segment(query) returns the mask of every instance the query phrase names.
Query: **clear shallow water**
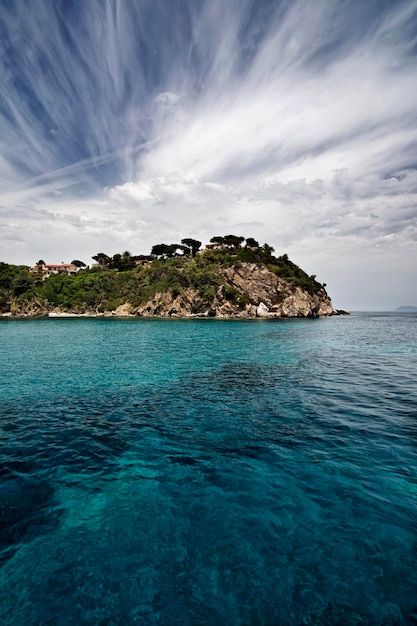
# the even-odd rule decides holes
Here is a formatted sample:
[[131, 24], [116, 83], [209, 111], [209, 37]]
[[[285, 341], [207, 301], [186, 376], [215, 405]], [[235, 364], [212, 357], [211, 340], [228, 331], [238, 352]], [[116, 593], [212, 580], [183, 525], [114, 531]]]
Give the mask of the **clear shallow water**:
[[76, 624], [248, 624], [417, 624], [417, 316], [413, 314], [357, 314], [350, 317], [309, 320], [266, 321], [66, 319], [6, 321], [0, 322], [0, 621], [1, 625]]

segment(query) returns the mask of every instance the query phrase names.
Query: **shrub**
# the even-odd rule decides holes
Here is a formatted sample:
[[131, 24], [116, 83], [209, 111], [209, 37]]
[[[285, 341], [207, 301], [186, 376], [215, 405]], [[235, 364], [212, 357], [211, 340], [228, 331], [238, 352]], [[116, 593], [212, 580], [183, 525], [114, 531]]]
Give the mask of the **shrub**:
[[243, 308], [247, 305], [250, 304], [250, 299], [249, 295], [245, 292], [243, 293], [241, 293], [238, 299], [238, 301], [239, 307]]
[[233, 304], [237, 304], [239, 300], [241, 294], [240, 293], [237, 289], [231, 286], [227, 285], [224, 289], [224, 296], [227, 300]]

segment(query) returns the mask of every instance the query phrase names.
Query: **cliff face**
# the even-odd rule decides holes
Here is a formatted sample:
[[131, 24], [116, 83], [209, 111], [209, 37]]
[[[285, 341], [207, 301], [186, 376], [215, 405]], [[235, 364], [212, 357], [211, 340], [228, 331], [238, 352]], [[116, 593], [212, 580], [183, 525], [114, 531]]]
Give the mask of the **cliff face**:
[[256, 316], [261, 317], [315, 317], [332, 315], [333, 309], [331, 301], [324, 289], [313, 295], [297, 287], [293, 288], [287, 281], [278, 277], [265, 267], [254, 264], [238, 263], [223, 272], [224, 276], [229, 284], [235, 287], [240, 291], [245, 292], [249, 295], [251, 311], [256, 307]]
[[[297, 287], [293, 287], [285, 280], [278, 277], [265, 267], [252, 263], [239, 262], [228, 268], [220, 271], [226, 283], [218, 288], [215, 296], [210, 303], [204, 302], [196, 290], [188, 289], [180, 295], [176, 296], [170, 291], [157, 294], [142, 306], [130, 309], [130, 314], [141, 316], [183, 317], [201, 316], [214, 317], [252, 317], [273, 318], [296, 317], [316, 317], [332, 315], [334, 312], [331, 301], [324, 289], [313, 295]], [[233, 291], [231, 298], [230, 287]]]

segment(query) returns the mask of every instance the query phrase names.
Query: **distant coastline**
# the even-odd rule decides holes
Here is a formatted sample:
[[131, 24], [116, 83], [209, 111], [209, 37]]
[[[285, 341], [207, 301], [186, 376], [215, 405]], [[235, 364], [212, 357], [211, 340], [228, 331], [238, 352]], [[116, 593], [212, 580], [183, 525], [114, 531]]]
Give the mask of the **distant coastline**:
[[417, 312], [417, 306], [405, 305], [403, 306], [401, 306], [394, 310], [397, 312]]

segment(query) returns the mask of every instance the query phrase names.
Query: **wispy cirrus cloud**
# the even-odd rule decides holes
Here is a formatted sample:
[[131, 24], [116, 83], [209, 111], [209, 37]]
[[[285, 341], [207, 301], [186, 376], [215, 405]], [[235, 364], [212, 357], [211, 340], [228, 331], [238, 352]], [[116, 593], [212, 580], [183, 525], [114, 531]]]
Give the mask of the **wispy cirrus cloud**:
[[[206, 241], [213, 234], [236, 231], [268, 241], [326, 281], [333, 292], [349, 306], [388, 306], [386, 287], [388, 280], [392, 300], [404, 297], [397, 289], [396, 272], [405, 273], [410, 286], [416, 270], [417, 27], [417, 2], [409, 0], [388, 5], [347, 0], [320, 3], [235, 0], [167, 3], [161, 0], [142, 0], [45, 3], [36, 0], [0, 6], [0, 69], [3, 80], [0, 101], [0, 218], [4, 223], [2, 247], [7, 260], [31, 263], [38, 256], [90, 256], [100, 248], [112, 253], [123, 247], [145, 252], [156, 241], [194, 235]], [[378, 268], [391, 268], [372, 281], [373, 293], [357, 284], [357, 258], [373, 277]], [[351, 276], [341, 288], [338, 276]], [[408, 268], [402, 259], [407, 249]]]

